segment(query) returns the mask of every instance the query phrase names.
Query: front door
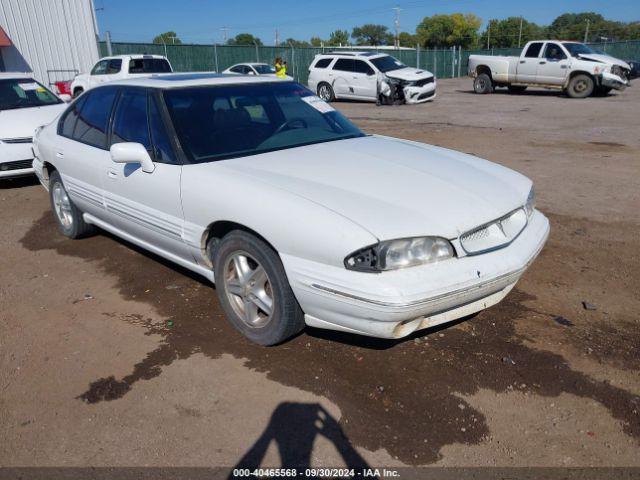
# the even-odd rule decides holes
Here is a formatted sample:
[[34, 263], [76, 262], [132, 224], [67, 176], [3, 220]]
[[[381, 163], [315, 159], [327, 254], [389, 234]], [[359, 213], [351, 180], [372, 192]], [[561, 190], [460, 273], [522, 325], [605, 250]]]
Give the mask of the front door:
[[354, 70], [351, 82], [355, 95], [361, 98], [372, 99], [376, 99], [377, 95], [377, 77], [372, 67], [368, 65], [365, 61], [356, 59], [354, 62]]
[[544, 42], [534, 42], [529, 44], [528, 48], [520, 58], [517, 67], [516, 82], [521, 83], [535, 83], [538, 66], [540, 61], [539, 56]]
[[111, 162], [103, 172], [103, 183], [104, 199], [109, 223], [128, 234], [138, 239], [151, 244], [167, 253], [192, 262], [193, 258], [182, 239], [183, 231], [183, 216], [181, 202], [180, 182], [182, 167], [176, 160], [165, 128], [155, 96], [145, 88], [123, 87], [114, 112], [111, 139], [111, 144], [123, 142], [134, 142], [142, 144], [148, 151], [155, 164], [155, 170], [150, 173], [143, 172], [140, 164], [119, 164]]
[[546, 84], [557, 85], [563, 85], [569, 71], [569, 60], [560, 45], [554, 42], [547, 42], [544, 49], [542, 57], [540, 59], [537, 71], [538, 82]]

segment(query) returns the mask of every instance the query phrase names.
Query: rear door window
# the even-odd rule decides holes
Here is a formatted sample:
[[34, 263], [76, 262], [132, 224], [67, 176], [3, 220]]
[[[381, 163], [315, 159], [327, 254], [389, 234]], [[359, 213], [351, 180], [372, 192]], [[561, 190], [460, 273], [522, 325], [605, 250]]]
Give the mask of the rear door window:
[[530, 44], [525, 53], [525, 57], [530, 58], [536, 58], [538, 57], [543, 44], [542, 42], [536, 42], [531, 44]]
[[333, 70], [352, 72], [354, 71], [354, 60], [349, 58], [339, 58], [336, 62], [333, 67]]
[[108, 123], [117, 91], [117, 87], [105, 87], [92, 90], [84, 94], [87, 96], [80, 110], [73, 132], [72, 138], [77, 141], [100, 148], [105, 149], [107, 144], [107, 135]]
[[151, 144], [147, 111], [147, 93], [146, 89], [140, 88], [127, 88], [122, 90], [114, 115], [112, 136], [111, 143], [134, 142], [144, 145], [147, 150], [151, 151]]

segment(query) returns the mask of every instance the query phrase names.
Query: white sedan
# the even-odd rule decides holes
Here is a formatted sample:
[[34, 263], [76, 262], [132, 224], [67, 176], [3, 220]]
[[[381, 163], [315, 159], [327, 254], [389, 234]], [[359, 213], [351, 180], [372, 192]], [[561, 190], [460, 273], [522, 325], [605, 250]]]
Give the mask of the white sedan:
[[33, 79], [29, 73], [0, 73], [0, 178], [14, 177], [33, 174], [32, 163], [33, 159], [32, 146], [32, 138], [37, 127], [50, 122], [64, 110], [66, 106], [60, 99], [40, 83]]
[[532, 181], [512, 170], [472, 156], [424, 144], [366, 134], [300, 84], [266, 78], [179, 74], [118, 82], [94, 88], [74, 101], [59, 121], [37, 132], [35, 169], [51, 197], [52, 207], [61, 232], [72, 239], [87, 235], [100, 227], [204, 276], [216, 284], [216, 291], [229, 321], [252, 341], [265, 345], [277, 344], [299, 332], [305, 325], [393, 339], [477, 312], [503, 299], [543, 247], [549, 232], [549, 221], [535, 208]]

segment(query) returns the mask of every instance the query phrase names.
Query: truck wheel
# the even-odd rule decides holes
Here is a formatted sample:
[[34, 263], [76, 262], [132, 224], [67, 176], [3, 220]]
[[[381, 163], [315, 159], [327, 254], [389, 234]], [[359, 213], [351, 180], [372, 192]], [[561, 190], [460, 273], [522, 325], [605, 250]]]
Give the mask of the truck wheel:
[[481, 94], [485, 94], [493, 92], [493, 84], [491, 79], [488, 75], [483, 73], [477, 76], [474, 81], [473, 85], [475, 93]]
[[578, 74], [573, 77], [569, 82], [568, 86], [566, 90], [567, 95], [572, 98], [584, 98], [588, 97], [593, 93], [594, 89], [594, 83], [593, 79], [589, 76], [584, 74]]
[[527, 88], [527, 86], [511, 85], [508, 86], [508, 91], [513, 94], [516, 94], [524, 92]]

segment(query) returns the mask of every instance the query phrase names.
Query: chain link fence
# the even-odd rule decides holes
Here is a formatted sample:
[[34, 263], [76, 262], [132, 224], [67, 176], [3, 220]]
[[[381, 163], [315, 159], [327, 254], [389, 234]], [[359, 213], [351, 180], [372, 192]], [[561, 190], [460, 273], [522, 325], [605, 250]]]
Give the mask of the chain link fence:
[[[306, 84], [308, 77], [308, 69], [315, 55], [337, 50], [331, 47], [317, 48], [295, 48], [291, 46], [240, 46], [193, 44], [183, 44], [177, 45], [165, 44], [111, 42], [112, 55], [127, 54], [155, 54], [167, 56], [176, 72], [195, 71], [221, 71], [237, 63], [250, 62], [262, 62], [272, 64], [276, 57], [281, 57], [288, 62], [288, 73], [301, 83]], [[473, 54], [520, 56], [521, 48], [501, 48], [478, 50], [468, 50], [457, 47], [442, 49], [367, 49], [353, 47], [354, 50], [378, 51], [392, 55], [408, 66], [429, 70], [439, 78], [453, 78], [467, 75], [468, 57]], [[640, 59], [640, 40], [632, 41], [589, 44], [592, 48], [624, 60]], [[100, 56], [108, 56], [108, 47], [106, 42], [99, 42]]]

